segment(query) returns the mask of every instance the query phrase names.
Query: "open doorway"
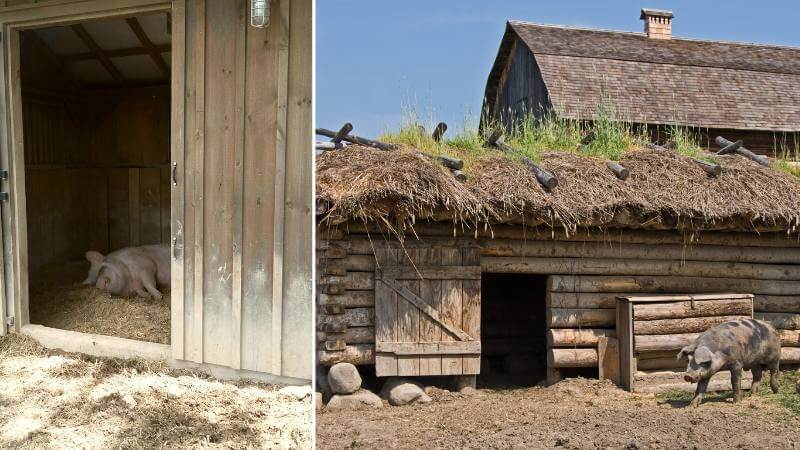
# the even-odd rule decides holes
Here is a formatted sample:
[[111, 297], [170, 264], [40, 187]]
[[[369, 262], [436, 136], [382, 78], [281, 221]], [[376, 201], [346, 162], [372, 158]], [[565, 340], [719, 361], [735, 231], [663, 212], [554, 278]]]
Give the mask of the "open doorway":
[[483, 273], [481, 284], [481, 332], [482, 350], [481, 373], [476, 381], [480, 387], [533, 386], [546, 378], [546, 276], [538, 275]]
[[122, 248], [149, 245], [170, 245], [170, 20], [166, 12], [125, 18], [116, 18], [24, 31], [20, 33], [20, 57], [25, 167], [30, 322], [51, 327], [167, 344], [170, 338], [170, 289], [161, 287], [162, 299], [114, 296], [82, 281], [87, 278], [89, 265], [84, 256], [89, 249], [105, 254]]

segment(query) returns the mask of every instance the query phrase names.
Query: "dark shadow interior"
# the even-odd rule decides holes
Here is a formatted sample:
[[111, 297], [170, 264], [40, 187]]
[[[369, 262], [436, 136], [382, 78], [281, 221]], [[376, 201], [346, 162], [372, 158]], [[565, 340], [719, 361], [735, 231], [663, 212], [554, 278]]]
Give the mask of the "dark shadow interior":
[[57, 328], [164, 343], [169, 343], [169, 289], [161, 288], [163, 299], [117, 298], [92, 286], [82, 286], [89, 266], [83, 255], [90, 249], [105, 254], [124, 247], [170, 243], [170, 87], [171, 31], [167, 14], [161, 13], [124, 18], [115, 18], [23, 31], [20, 37], [20, 57], [25, 170], [30, 322]]
[[546, 379], [546, 337], [545, 316], [546, 276], [539, 275], [483, 273], [481, 285], [481, 335], [482, 347], [481, 372], [477, 379], [478, 387], [486, 388], [516, 386], [533, 386]]

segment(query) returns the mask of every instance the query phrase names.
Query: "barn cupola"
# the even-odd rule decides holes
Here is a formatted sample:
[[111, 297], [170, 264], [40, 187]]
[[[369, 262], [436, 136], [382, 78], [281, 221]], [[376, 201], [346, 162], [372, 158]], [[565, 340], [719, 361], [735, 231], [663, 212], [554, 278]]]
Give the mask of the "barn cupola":
[[656, 39], [662, 39], [669, 40], [672, 36], [672, 20], [674, 16], [671, 11], [643, 8], [641, 11], [640, 19], [644, 21], [644, 32], [649, 38]]

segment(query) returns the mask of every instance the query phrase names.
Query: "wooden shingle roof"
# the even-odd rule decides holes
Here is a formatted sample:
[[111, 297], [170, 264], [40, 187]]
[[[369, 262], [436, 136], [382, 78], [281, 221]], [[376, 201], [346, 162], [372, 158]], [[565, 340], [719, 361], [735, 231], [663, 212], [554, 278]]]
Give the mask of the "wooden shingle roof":
[[783, 131], [800, 131], [800, 48], [683, 39], [659, 40], [651, 39], [642, 33], [618, 32], [543, 25], [512, 21], [508, 23], [498, 56], [489, 78], [486, 93], [489, 104], [493, 103], [500, 77], [514, 43], [523, 44], [531, 50], [539, 66], [554, 109], [566, 117], [587, 119], [593, 116], [602, 98], [615, 109], [621, 119], [637, 123], [668, 124], [676, 123], [696, 127]]

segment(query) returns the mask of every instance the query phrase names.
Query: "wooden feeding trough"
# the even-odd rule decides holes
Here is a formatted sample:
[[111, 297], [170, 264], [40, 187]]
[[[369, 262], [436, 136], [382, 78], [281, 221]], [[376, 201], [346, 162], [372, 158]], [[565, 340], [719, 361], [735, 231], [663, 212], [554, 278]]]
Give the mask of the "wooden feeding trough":
[[634, 392], [666, 389], [675, 383], [680, 383], [680, 369], [685, 363], [677, 360], [675, 356], [681, 348], [693, 342], [701, 333], [714, 326], [728, 321], [753, 317], [753, 294], [717, 294], [687, 295], [652, 295], [618, 296], [616, 307], [616, 330], [619, 352], [619, 385], [625, 389]]

